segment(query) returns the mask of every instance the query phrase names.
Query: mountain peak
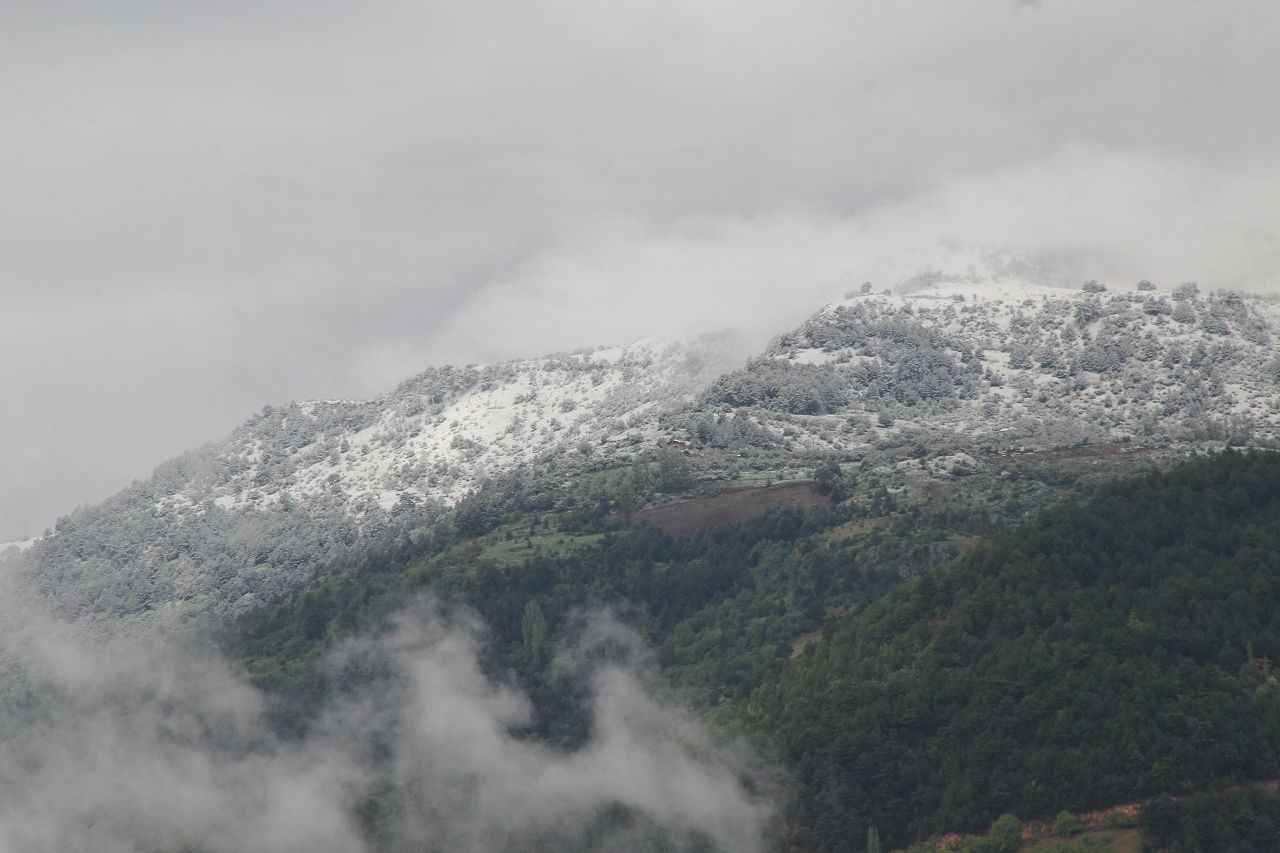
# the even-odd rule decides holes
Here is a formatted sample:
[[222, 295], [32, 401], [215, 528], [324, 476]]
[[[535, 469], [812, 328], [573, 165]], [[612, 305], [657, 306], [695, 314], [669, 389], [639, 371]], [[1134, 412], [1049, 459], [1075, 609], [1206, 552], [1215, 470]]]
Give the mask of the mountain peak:
[[[953, 252], [922, 268], [917, 257], [881, 290], [873, 284], [827, 306], [744, 364], [734, 357], [738, 342], [722, 334], [687, 343], [663, 337], [506, 363], [429, 368], [372, 401], [309, 401], [265, 408], [225, 439], [161, 465], [151, 479], [60, 522], [57, 532], [21, 556], [52, 576], [78, 578], [69, 609], [150, 609], [196, 605], [240, 609], [298, 582], [319, 560], [332, 559], [362, 536], [419, 513], [442, 512], [492, 481], [529, 471], [551, 483], [679, 453], [700, 478], [727, 479], [764, 472], [770, 478], [806, 477], [822, 462], [892, 458], [893, 447], [921, 447], [969, 467], [1007, 450], [1060, 448], [1091, 443], [1166, 444], [1214, 439], [1242, 443], [1280, 428], [1280, 361], [1272, 344], [1280, 330], [1280, 305], [1180, 284], [1169, 292], [1145, 283], [1115, 288], [1081, 282], [1068, 289], [1031, 274], [1024, 258]], [[215, 540], [223, 554], [211, 569], [207, 550]]]

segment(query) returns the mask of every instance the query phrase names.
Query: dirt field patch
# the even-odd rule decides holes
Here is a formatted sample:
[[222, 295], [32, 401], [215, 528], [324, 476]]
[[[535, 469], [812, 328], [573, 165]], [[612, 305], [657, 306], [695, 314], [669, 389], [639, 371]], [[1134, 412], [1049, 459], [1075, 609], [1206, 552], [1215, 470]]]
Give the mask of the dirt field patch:
[[705, 528], [744, 520], [758, 516], [778, 506], [809, 508], [830, 505], [830, 497], [820, 492], [813, 481], [799, 481], [760, 487], [726, 488], [705, 496], [643, 510], [636, 515], [672, 536], [687, 537]]

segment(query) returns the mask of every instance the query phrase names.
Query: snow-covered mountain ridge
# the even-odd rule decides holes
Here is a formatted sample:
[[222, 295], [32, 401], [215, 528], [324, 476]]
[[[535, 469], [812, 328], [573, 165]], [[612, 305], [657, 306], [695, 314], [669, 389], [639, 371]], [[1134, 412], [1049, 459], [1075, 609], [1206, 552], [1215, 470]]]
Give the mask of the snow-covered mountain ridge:
[[627, 447], [656, 439], [658, 415], [689, 405], [726, 364], [716, 337], [688, 343], [654, 337], [630, 345], [494, 365], [431, 369], [409, 380], [385, 397], [365, 402], [322, 401], [267, 408], [216, 447], [208, 474], [181, 485], [158, 501], [159, 511], [198, 511], [206, 500], [225, 510], [266, 507], [291, 502], [320, 503], [339, 508], [357, 518], [394, 510], [400, 503], [455, 502], [484, 480], [553, 456], [590, 455], [600, 451], [617, 457]]
[[496, 365], [434, 368], [413, 377], [388, 394], [370, 401], [318, 401], [267, 407], [223, 440], [183, 454], [108, 500], [60, 518], [53, 533], [14, 557], [66, 613], [184, 620], [195, 614], [243, 611], [303, 582], [320, 566], [345, 557], [357, 558], [369, 540], [413, 519], [429, 517], [476, 490], [484, 482], [524, 469], [572, 471], [626, 463], [656, 439], [661, 416], [688, 408], [727, 365], [725, 352], [737, 344], [724, 334], [688, 342], [653, 337], [624, 347], [604, 348]]
[[1182, 285], [1162, 291], [1145, 282], [1123, 289], [1046, 287], [1004, 270], [984, 272], [968, 267], [957, 273], [919, 272], [879, 281], [825, 307], [744, 365], [729, 358], [723, 339], [684, 343], [665, 339], [489, 366], [431, 368], [375, 400], [306, 402], [266, 408], [225, 440], [185, 454], [107, 501], [60, 519], [56, 534], [10, 556], [70, 613], [186, 617], [190, 614], [240, 612], [306, 581], [321, 565], [360, 554], [369, 537], [445, 510], [489, 483], [524, 471], [551, 483], [676, 453], [694, 477], [807, 476], [821, 461], [875, 460], [902, 445], [969, 462], [985, 454], [1109, 441], [1164, 445], [1203, 440], [1268, 441], [1280, 424], [1280, 306], [1270, 300]]
[[1230, 293], [1202, 294], [1192, 283], [1164, 293], [1145, 282], [1125, 290], [1067, 290], [1014, 282], [955, 281], [930, 284], [907, 293], [862, 293], [826, 307], [798, 329], [780, 338], [747, 368], [719, 379], [708, 396], [710, 402], [786, 415], [809, 447], [843, 451], [909, 428], [950, 431], [996, 447], [1011, 442], [1044, 448], [1089, 440], [1166, 441], [1204, 437], [1205, 431], [1261, 435], [1280, 427], [1280, 367], [1274, 343], [1280, 328], [1280, 304]]

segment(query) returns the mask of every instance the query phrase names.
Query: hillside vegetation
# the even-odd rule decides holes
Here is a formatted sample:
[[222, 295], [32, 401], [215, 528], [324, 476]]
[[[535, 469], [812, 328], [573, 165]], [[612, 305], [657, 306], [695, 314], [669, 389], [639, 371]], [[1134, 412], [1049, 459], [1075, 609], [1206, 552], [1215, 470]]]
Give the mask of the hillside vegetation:
[[[972, 835], [1019, 817], [1038, 827], [1054, 817], [1280, 777], [1280, 689], [1271, 670], [1280, 654], [1280, 455], [1231, 453], [1180, 464], [1200, 452], [1279, 446], [1280, 302], [1184, 284], [1174, 290], [1041, 287], [1011, 272], [961, 268], [846, 296], [743, 363], [727, 338], [687, 344], [657, 340], [497, 365], [431, 369], [372, 401], [318, 401], [266, 408], [226, 439], [180, 456], [101, 504], [75, 510], [27, 548], [0, 554], [3, 571], [78, 629], [192, 639], [211, 629], [266, 699], [271, 735], [304, 744], [327, 708], [387, 691], [390, 668], [349, 651], [394, 635], [402, 614], [428, 612], [483, 627], [476, 649], [485, 679], [529, 697], [530, 713], [501, 733], [556, 757], [580, 756], [593, 741], [591, 665], [564, 665], [604, 621], [629, 639], [590, 647], [600, 660], [625, 663], [657, 695], [746, 740], [788, 779], [779, 828], [793, 850], [886, 850], [964, 832], [976, 850], [1002, 849]], [[1205, 850], [1215, 831], [1240, 850], [1268, 849], [1268, 807], [1232, 802], [1230, 821], [1177, 800], [1143, 827], [1152, 845]], [[412, 796], [375, 772], [344, 800], [373, 840]], [[604, 809], [607, 825], [653, 819]]]
[[792, 825], [798, 849], [834, 851], [876, 826], [890, 846], [946, 830], [978, 830], [1002, 812], [1039, 817], [1157, 794], [1208, 789], [1232, 781], [1273, 777], [1280, 768], [1280, 690], [1271, 667], [1280, 650], [1280, 455], [1228, 453], [1106, 487], [1092, 501], [1045, 511], [1031, 523], [983, 542], [943, 569], [927, 571], [855, 616], [783, 666], [778, 678], [764, 680], [741, 712], [748, 725], [768, 733], [799, 785]]
[[[176, 625], [237, 616], [305, 585], [317, 570], [352, 559], [402, 530], [430, 527], [455, 508], [510, 477], [556, 484], [614, 474], [663, 453], [677, 462], [670, 471], [692, 481], [803, 481], [821, 464], [857, 465], [886, 481], [903, 475], [901, 447], [940, 481], [976, 474], [999, 477], [1013, 453], [1093, 446], [1188, 448], [1208, 440], [1246, 447], [1273, 444], [1280, 428], [1280, 364], [1273, 344], [1280, 332], [1280, 302], [1185, 284], [1167, 293], [1150, 285], [1066, 289], [1039, 285], [998, 259], [962, 254], [921, 275], [885, 282], [890, 292], [861, 292], [829, 305], [746, 361], [730, 335], [684, 343], [658, 339], [500, 364], [431, 368], [370, 401], [321, 400], [266, 407], [222, 440], [184, 454], [101, 504], [72, 511], [12, 562], [67, 618]], [[656, 516], [655, 525], [677, 533], [682, 527]]]
[[1010, 486], [973, 476], [946, 499], [930, 491], [889, 493], [878, 481], [848, 473], [823, 478], [837, 501], [831, 508], [778, 507], [751, 520], [705, 528], [677, 539], [651, 527], [627, 507], [655, 497], [661, 466], [560, 497], [515, 487], [463, 506], [452, 523], [322, 574], [305, 588], [236, 621], [226, 641], [274, 698], [281, 731], [304, 731], [312, 707], [334, 691], [359, 690], [369, 676], [313, 667], [333, 641], [379, 624], [421, 591], [477, 611], [489, 627], [486, 662], [492, 673], [513, 675], [535, 703], [528, 735], [572, 749], [588, 736], [582, 684], [553, 663], [557, 650], [573, 640], [589, 608], [609, 607], [648, 640], [662, 681], [756, 742], [792, 774], [794, 790], [786, 823], [795, 850], [857, 850], [874, 826], [889, 850], [944, 831], [981, 831], [1003, 812], [1036, 818], [1277, 775], [1280, 764], [1280, 690], [1270, 666], [1280, 655], [1280, 455], [1229, 452], [1094, 489], [1063, 469], [1043, 468], [1037, 501], [1078, 496], [1004, 533], [989, 534], [1019, 517], [990, 511]]

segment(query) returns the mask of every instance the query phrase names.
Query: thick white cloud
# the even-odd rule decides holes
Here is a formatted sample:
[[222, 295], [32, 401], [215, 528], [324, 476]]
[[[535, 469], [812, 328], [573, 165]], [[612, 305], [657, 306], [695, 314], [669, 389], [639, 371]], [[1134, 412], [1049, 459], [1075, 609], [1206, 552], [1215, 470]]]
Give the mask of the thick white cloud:
[[886, 249], [957, 240], [1087, 251], [1117, 273], [1201, 279], [1206, 285], [1270, 286], [1280, 222], [1274, 199], [1280, 147], [1280, 111], [1273, 107], [1280, 9], [1265, 0], [1238, 2], [1228, 11], [1191, 0], [910, 2], [484, 2], [117, 2], [11, 2], [0, 8], [0, 99], [6, 118], [0, 147], [0, 394], [0, 539], [34, 532], [78, 502], [99, 498], [178, 450], [217, 436], [265, 403], [310, 396], [371, 395], [431, 362], [503, 358], [651, 333], [740, 324], [756, 330], [804, 316]]
[[[282, 742], [264, 717], [265, 698], [214, 650], [190, 638], [55, 621], [8, 579], [0, 579], [0, 627], [6, 640], [0, 654], [0, 853], [177, 850], [355, 853], [370, 850], [446, 850], [464, 853], [527, 849], [534, 838], [547, 849], [566, 848], [593, 833], [596, 849], [653, 849], [658, 845], [634, 843], [625, 821], [611, 827], [600, 818], [614, 808], [626, 808], [640, 826], [661, 827], [676, 849], [698, 849], [697, 837], [713, 840], [717, 850], [760, 852], [776, 818], [771, 776], [742, 749], [713, 737], [695, 718], [646, 691], [635, 671], [589, 657], [592, 643], [605, 636], [642, 659], [637, 637], [602, 613], [584, 620], [583, 642], [561, 654], [578, 662], [591, 690], [592, 735], [580, 749], [568, 753], [512, 734], [529, 717], [527, 697], [487, 677], [480, 667], [482, 625], [464, 613], [445, 620], [429, 602], [410, 607], [399, 618], [398, 630], [351, 641], [330, 656], [329, 666], [387, 673], [377, 688], [319, 709], [308, 735]], [[394, 784], [394, 794], [383, 793], [379, 844], [363, 836], [354, 814], [364, 795]]]

